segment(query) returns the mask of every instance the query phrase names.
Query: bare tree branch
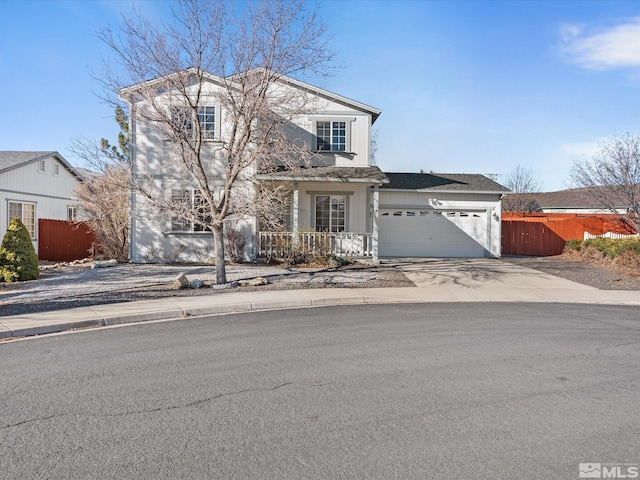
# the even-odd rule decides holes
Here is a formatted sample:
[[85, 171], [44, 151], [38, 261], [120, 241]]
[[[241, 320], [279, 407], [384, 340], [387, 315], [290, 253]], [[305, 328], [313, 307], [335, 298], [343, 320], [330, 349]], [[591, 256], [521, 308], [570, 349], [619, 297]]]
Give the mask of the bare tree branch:
[[[114, 91], [129, 102], [132, 121], [163, 148], [162, 159], [140, 158], [142, 150], [136, 137], [132, 138], [133, 157], [131, 187], [148, 204], [167, 218], [184, 220], [212, 232], [216, 251], [216, 276], [218, 283], [226, 282], [223, 230], [225, 222], [249, 216], [262, 215], [280, 201], [283, 193], [280, 189], [260, 188], [252, 182], [255, 173], [298, 168], [310, 164], [312, 153], [295, 126], [317, 108], [319, 99], [299, 88], [288, 88], [288, 75], [328, 75], [333, 54], [328, 47], [325, 27], [303, 0], [262, 0], [243, 3], [219, 1], [180, 0], [168, 24], [154, 24], [137, 13], [123, 19], [123, 25], [116, 31], [105, 27], [99, 35], [111, 51], [112, 57], [97, 77], [104, 86], [106, 100], [116, 104], [121, 100], [113, 96]], [[217, 105], [222, 115], [213, 137], [203, 121], [203, 107]], [[168, 183], [197, 193], [190, 199], [171, 192]]]
[[510, 212], [538, 212], [542, 209], [532, 194], [542, 191], [542, 183], [537, 174], [533, 169], [518, 165], [512, 171], [507, 174], [502, 184], [514, 193], [506, 194], [503, 200], [503, 210]]
[[584, 189], [585, 195], [588, 200], [617, 215], [633, 228], [636, 232], [640, 232], [640, 136], [628, 133], [621, 138], [614, 137], [609, 142], [600, 144], [600, 151], [590, 158], [576, 159], [573, 163], [570, 177], [573, 185]]

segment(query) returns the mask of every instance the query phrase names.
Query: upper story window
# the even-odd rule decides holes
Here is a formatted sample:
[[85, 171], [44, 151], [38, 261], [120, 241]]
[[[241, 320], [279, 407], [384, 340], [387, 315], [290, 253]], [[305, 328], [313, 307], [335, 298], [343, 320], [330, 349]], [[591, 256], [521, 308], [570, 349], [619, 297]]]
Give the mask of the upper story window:
[[46, 166], [46, 164], [44, 160], [39, 160], [37, 166], [37, 171], [42, 173], [45, 172]]
[[32, 240], [35, 238], [35, 204], [26, 202], [12, 202], [8, 202], [8, 224], [13, 218], [18, 217], [25, 226]]
[[317, 150], [322, 151], [347, 151], [347, 122], [343, 121], [320, 121], [316, 123], [317, 146]]
[[215, 107], [211, 106], [205, 106], [198, 109], [198, 121], [200, 125], [201, 130], [203, 139], [211, 139], [215, 138]]
[[58, 176], [59, 174], [59, 165], [57, 164], [53, 164], [53, 175]]
[[[200, 131], [203, 139], [208, 140], [216, 138], [215, 106], [204, 106], [197, 109], [197, 120], [200, 127]], [[194, 120], [191, 110], [185, 107], [173, 107], [172, 114], [172, 121], [174, 126], [186, 134], [184, 136], [192, 136], [194, 132]]]

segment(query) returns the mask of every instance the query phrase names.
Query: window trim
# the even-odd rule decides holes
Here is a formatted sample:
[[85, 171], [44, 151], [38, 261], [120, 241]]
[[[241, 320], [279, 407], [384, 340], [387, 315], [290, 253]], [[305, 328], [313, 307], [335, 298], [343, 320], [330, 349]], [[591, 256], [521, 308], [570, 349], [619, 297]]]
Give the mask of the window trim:
[[[6, 210], [7, 216], [7, 220], [6, 225], [7, 229], [11, 221], [16, 215], [11, 216], [11, 204], [17, 204], [21, 205], [21, 211], [19, 219], [25, 226], [30, 235], [31, 240], [34, 241], [37, 239], [37, 202], [30, 201], [16, 200], [7, 199]], [[33, 205], [33, 236], [29, 230], [29, 225], [25, 223], [24, 210], [24, 205]]]
[[[170, 216], [168, 224], [167, 234], [184, 234], [188, 235], [197, 234], [210, 234], [212, 230], [189, 219], [184, 219], [174, 216]], [[182, 192], [183, 196], [182, 201], [184, 201], [184, 193], [189, 192], [190, 209], [194, 212], [197, 207], [197, 202], [200, 197], [196, 189], [190, 188], [172, 188], [170, 191], [170, 197], [173, 202], [174, 196], [174, 192]], [[185, 225], [189, 225], [189, 229], [174, 229], [174, 224], [180, 224], [184, 227]]]
[[[215, 104], [205, 104], [197, 107], [197, 111], [194, 113], [190, 107], [176, 105], [172, 105], [170, 114], [172, 123], [176, 126], [178, 121], [183, 121], [185, 130], [189, 131], [191, 137], [195, 139], [195, 134], [194, 123], [197, 122], [201, 125], [201, 140], [204, 142], [221, 142], [221, 109], [219, 105]], [[203, 123], [200, 122], [201, 110], [205, 110], [204, 116], [206, 113], [206, 109], [210, 109], [213, 109], [213, 136], [205, 135], [206, 129], [202, 127]], [[178, 113], [181, 111], [185, 113], [184, 118], [178, 118]], [[188, 113], [194, 116], [189, 120], [189, 115], [185, 115]]]
[[[313, 217], [312, 222], [313, 227], [317, 232], [330, 233], [344, 233], [349, 231], [349, 213], [350, 195], [346, 192], [316, 192], [311, 196], [313, 197], [312, 204]], [[344, 197], [344, 221], [343, 230], [331, 231], [332, 225], [332, 218], [331, 214], [332, 198], [336, 197]], [[318, 230], [317, 206], [318, 197], [329, 197], [329, 230]]]
[[[321, 154], [343, 154], [351, 155], [355, 154], [352, 147], [352, 123], [356, 121], [356, 117], [344, 117], [337, 115], [333, 115], [329, 116], [318, 116], [312, 118], [312, 150]], [[345, 122], [345, 150], [323, 149], [319, 149], [318, 123], [331, 122], [331, 136], [333, 136], [333, 122]], [[329, 145], [333, 146], [333, 142]]]

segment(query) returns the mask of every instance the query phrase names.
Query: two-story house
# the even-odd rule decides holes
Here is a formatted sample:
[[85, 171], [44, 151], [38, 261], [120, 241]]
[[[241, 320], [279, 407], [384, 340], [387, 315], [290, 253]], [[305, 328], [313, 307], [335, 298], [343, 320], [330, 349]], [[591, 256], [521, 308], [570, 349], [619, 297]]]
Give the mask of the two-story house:
[[[247, 203], [251, 201], [253, 179], [275, 188], [283, 188], [290, 193], [284, 212], [286, 231], [266, 231], [257, 217], [244, 216], [224, 226], [241, 232], [246, 241], [244, 254], [246, 258], [267, 254], [288, 238], [313, 244], [322, 243], [341, 256], [377, 258], [381, 256], [500, 256], [500, 201], [505, 188], [481, 175], [386, 174], [371, 163], [371, 128], [381, 113], [379, 109], [288, 77], [281, 77], [278, 88], [291, 89], [308, 97], [313, 108], [295, 117], [295, 128], [289, 127], [312, 154], [307, 168], [277, 169], [267, 172], [249, 170], [252, 179], [246, 182]], [[131, 189], [130, 259], [135, 263], [167, 260], [200, 261], [215, 256], [212, 234], [194, 222], [164, 214], [150, 207], [138, 190]], [[119, 91], [121, 98], [129, 102], [132, 140], [131, 157], [134, 183], [145, 177], [169, 198], [190, 200], [193, 209], [198, 207], [197, 190], [190, 188], [178, 169], [169, 166], [168, 159], [174, 146], [164, 133], [136, 114], [141, 97], [136, 97], [138, 85]], [[199, 91], [201, 102], [197, 112], [198, 130], [204, 138], [203, 148], [211, 148], [211, 159], [216, 157], [215, 142], [225, 142], [226, 108], [213, 100], [220, 80], [211, 75]], [[214, 161], [211, 165], [213, 185], [216, 180]], [[166, 95], [166, 89], [158, 88], [158, 96]], [[194, 126], [187, 122], [190, 132]]]

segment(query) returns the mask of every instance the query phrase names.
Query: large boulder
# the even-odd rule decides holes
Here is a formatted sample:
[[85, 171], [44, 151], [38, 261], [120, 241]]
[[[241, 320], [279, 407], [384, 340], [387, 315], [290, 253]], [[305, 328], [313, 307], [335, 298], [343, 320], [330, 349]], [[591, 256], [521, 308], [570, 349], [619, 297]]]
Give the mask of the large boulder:
[[172, 284], [171, 289], [177, 290], [180, 289], [185, 289], [190, 287], [190, 282], [189, 280], [184, 273], [185, 272], [181, 272], [174, 280]]

